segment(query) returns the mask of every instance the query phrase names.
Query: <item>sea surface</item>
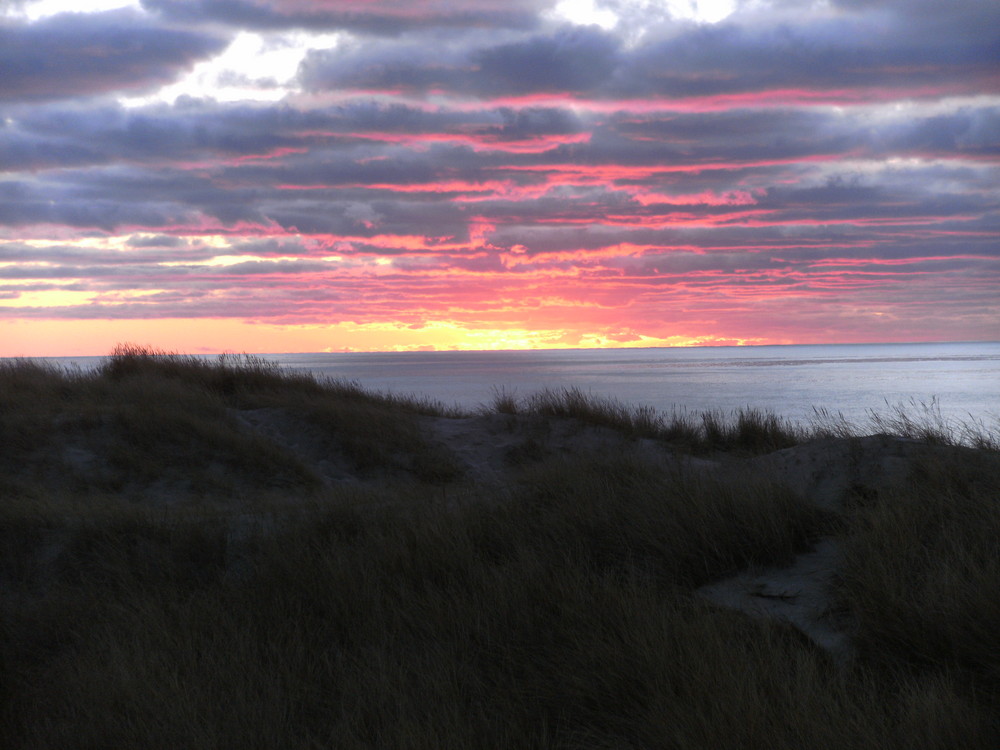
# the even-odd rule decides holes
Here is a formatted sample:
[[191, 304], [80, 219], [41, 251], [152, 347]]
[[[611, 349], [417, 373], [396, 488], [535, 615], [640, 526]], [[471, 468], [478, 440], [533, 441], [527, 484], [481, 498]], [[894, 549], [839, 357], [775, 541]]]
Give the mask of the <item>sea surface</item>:
[[[469, 409], [490, 403], [497, 389], [523, 397], [544, 389], [575, 387], [587, 393], [668, 412], [731, 411], [747, 407], [767, 410], [804, 424], [814, 420], [816, 408], [840, 414], [856, 424], [866, 424], [872, 410], [885, 415], [900, 405], [912, 416], [921, 416], [923, 405], [938, 410], [943, 418], [953, 420], [983, 420], [995, 426], [1000, 418], [1000, 342], [965, 343], [800, 345], [780, 346], [514, 351], [277, 354], [261, 355], [289, 369], [310, 371], [319, 376], [354, 380], [373, 390], [413, 394]], [[56, 361], [90, 367], [97, 358], [65, 358]]]

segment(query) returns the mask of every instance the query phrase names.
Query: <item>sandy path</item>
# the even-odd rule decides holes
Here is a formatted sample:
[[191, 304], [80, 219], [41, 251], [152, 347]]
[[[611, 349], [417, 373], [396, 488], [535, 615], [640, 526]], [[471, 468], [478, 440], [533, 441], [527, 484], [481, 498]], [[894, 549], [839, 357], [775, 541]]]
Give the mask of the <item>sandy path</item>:
[[848, 662], [853, 656], [850, 634], [852, 627], [850, 616], [835, 607], [834, 586], [841, 558], [840, 545], [831, 537], [825, 537], [811, 551], [798, 555], [790, 566], [779, 568], [764, 568], [747, 570], [733, 577], [701, 588], [698, 593], [713, 603], [744, 612], [752, 616], [785, 622], [795, 627], [818, 646], [828, 652], [839, 662]]
[[[849, 512], [847, 506], [853, 500], [865, 500], [904, 487], [918, 466], [931, 465], [945, 456], [952, 462], [971, 451], [962, 447], [928, 445], [911, 439], [879, 435], [859, 438], [833, 438], [820, 440], [746, 460], [745, 465], [752, 470], [784, 483], [805, 500], [834, 513]], [[702, 587], [698, 593], [713, 603], [741, 611], [753, 616], [776, 620], [792, 625], [841, 663], [849, 662], [853, 654], [850, 635], [853, 629], [851, 616], [837, 607], [835, 587], [841, 568], [842, 555], [840, 541], [833, 537], [823, 537], [812, 550], [800, 555], [787, 567], [746, 570], [731, 578]]]

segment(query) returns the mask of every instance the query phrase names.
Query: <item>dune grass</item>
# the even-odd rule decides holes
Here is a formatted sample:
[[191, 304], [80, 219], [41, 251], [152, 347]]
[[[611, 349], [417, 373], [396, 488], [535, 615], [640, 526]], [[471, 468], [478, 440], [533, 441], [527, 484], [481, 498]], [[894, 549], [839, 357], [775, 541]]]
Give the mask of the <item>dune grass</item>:
[[887, 405], [884, 410], [869, 410], [863, 423], [854, 423], [826, 408], [814, 408], [813, 418], [807, 423], [797, 423], [764, 410], [748, 406], [729, 413], [718, 411], [662, 413], [646, 405], [633, 406], [615, 399], [587, 393], [575, 386], [559, 389], [546, 389], [523, 398], [505, 389], [495, 389], [487, 410], [502, 414], [543, 416], [575, 419], [587, 424], [611, 429], [636, 438], [649, 438], [664, 441], [674, 448], [701, 454], [716, 452], [766, 453], [817, 439], [881, 434], [907, 438], [934, 445], [962, 445], [989, 451], [1000, 451], [1000, 418], [949, 419], [942, 416], [938, 400]]
[[495, 392], [491, 408], [498, 413], [534, 415], [575, 419], [587, 424], [611, 429], [633, 437], [661, 440], [678, 449], [699, 453], [722, 451], [766, 452], [798, 444], [812, 436], [809, 431], [773, 414], [748, 407], [729, 415], [717, 412], [663, 414], [648, 406], [631, 406], [615, 399], [592, 395], [574, 387], [560, 389], [547, 389], [520, 400], [514, 393], [502, 390]]
[[292, 371], [261, 357], [245, 354], [222, 354], [210, 359], [172, 353], [134, 344], [119, 344], [97, 369], [98, 377], [113, 381], [134, 378], [170, 379], [180, 381], [187, 386], [225, 397], [231, 405], [258, 404], [270, 397], [284, 399], [295, 393], [345, 399], [354, 403], [393, 409], [400, 412], [436, 416], [452, 414], [454, 410], [439, 402], [423, 397], [371, 391], [355, 381], [340, 379], [319, 379], [310, 373]]
[[[810, 506], [778, 483], [739, 474], [696, 473], [642, 460], [630, 450], [572, 457], [544, 453], [518, 466], [506, 486], [462, 484], [472, 503], [446, 504], [442, 487], [461, 480], [449, 458], [422, 438], [419, 417], [443, 413], [427, 403], [370, 393], [356, 384], [320, 382], [248, 357], [201, 360], [123, 346], [96, 373], [69, 373], [27, 362], [0, 363], [0, 747], [373, 748], [989, 748], [1000, 738], [1000, 612], [997, 608], [1000, 475], [991, 450], [951, 447], [895, 491], [858, 499], [839, 518]], [[695, 594], [697, 587], [751, 566], [782, 565], [829, 533], [841, 536], [846, 553], [839, 602], [857, 620], [857, 661], [841, 665], [792, 628], [712, 607]], [[542, 419], [571, 419], [694, 452], [753, 454], [820, 436], [759, 412], [677, 419], [564, 390], [522, 399], [498, 393], [496, 411]], [[287, 425], [342, 453], [360, 476], [384, 474], [395, 481], [327, 487], [282, 430]], [[186, 474], [194, 485], [191, 504], [153, 503], [157, 488]], [[273, 435], [248, 427], [250, 417], [272, 420]], [[102, 475], [92, 456], [112, 456]]]
[[996, 695], [1000, 695], [1000, 548], [1000, 465], [991, 455], [958, 449], [946, 459], [939, 456], [918, 467], [911, 482], [888, 494], [864, 501], [849, 518], [841, 596], [860, 621], [858, 645], [871, 659], [885, 659], [924, 668], [960, 664], [973, 682]]
[[137, 516], [76, 525], [56, 555], [24, 562], [24, 550], [6, 553], [23, 561], [3, 605], [1, 744], [20, 748], [117, 746], [165, 747], [802, 748], [991, 748], [997, 726], [990, 695], [970, 690], [961, 668], [945, 664], [924, 672], [908, 672], [889, 659], [842, 669], [794, 631], [709, 607], [691, 594], [693, 586], [753, 562], [781, 562], [829, 522], [772, 485], [742, 487], [665, 475], [622, 455], [599, 463], [554, 461], [535, 467], [526, 484], [499, 503], [482, 503], [445, 514], [418, 491], [407, 505], [374, 514], [358, 503], [319, 505], [309, 517], [252, 533], [235, 542], [221, 519], [196, 523]]
[[[214, 360], [165, 353], [122, 344], [94, 372], [64, 371], [36, 362], [17, 360], [0, 363], [0, 440], [6, 449], [0, 453], [0, 488], [44, 487], [48, 492], [122, 492], [138, 497], [153, 489], [183, 488], [200, 495], [253, 493], [262, 488], [316, 491], [322, 479], [296, 456], [295, 447], [239, 424], [242, 413], [268, 409], [294, 426], [308, 424], [334, 453], [342, 454], [352, 470], [371, 473], [391, 471], [438, 483], [456, 476], [457, 466], [424, 440], [415, 423], [420, 415], [448, 413], [431, 401], [373, 393], [350, 381], [320, 381], [308, 374], [289, 373], [260, 357], [225, 355]], [[45, 469], [48, 476], [24, 475], [27, 465]]]
[[891, 404], [887, 402], [883, 409], [868, 409], [865, 421], [851, 422], [842, 415], [827, 408], [815, 408], [808, 434], [817, 437], [856, 437], [864, 435], [881, 434], [902, 437], [932, 445], [955, 446], [960, 445], [993, 452], [1000, 451], [1000, 414], [995, 413], [985, 418], [969, 415], [966, 419], [946, 418], [941, 412], [940, 403], [936, 397], [926, 401], [912, 399], [907, 402]]

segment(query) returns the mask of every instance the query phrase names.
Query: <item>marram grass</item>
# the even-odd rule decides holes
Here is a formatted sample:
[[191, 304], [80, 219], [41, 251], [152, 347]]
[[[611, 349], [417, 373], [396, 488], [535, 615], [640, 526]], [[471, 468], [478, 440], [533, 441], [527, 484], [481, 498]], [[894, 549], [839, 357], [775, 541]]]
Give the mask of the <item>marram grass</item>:
[[[446, 414], [434, 405], [370, 393], [356, 384], [320, 382], [247, 357], [208, 362], [123, 346], [95, 374], [66, 373], [25, 361], [0, 364], [0, 748], [299, 748], [995, 748], [1000, 734], [1000, 623], [996, 606], [1000, 520], [996, 455], [986, 448], [949, 451], [889, 493], [857, 499], [839, 518], [815, 509], [774, 481], [677, 471], [625, 450], [575, 458], [541, 450], [513, 466], [509, 484], [480, 485], [423, 436], [418, 418]], [[693, 594], [696, 587], [749, 567], [783, 564], [828, 533], [842, 538], [846, 559], [837, 603], [856, 617], [859, 658], [845, 667], [792, 629], [711, 606]], [[766, 452], [817, 437], [763, 413], [680, 421], [565, 390], [496, 404], [498, 412], [541, 419], [572, 419], [703, 454]], [[290, 444], [277, 445], [243, 428], [239, 415], [277, 409], [324, 445], [337, 446], [363, 482], [338, 489], [327, 487]], [[187, 502], [163, 502], [181, 489]], [[445, 502], [459, 490], [468, 502]]]

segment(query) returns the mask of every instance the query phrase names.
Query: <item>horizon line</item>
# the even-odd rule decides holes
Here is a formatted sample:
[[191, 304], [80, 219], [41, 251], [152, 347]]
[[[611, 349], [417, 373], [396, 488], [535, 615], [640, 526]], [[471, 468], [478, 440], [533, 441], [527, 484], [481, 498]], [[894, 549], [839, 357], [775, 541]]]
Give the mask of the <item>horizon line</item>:
[[[1000, 339], [967, 339], [963, 340], [898, 341], [861, 342], [852, 341], [817, 343], [713, 344], [647, 346], [537, 347], [482, 349], [448, 348], [429, 348], [326, 351], [322, 350], [277, 352], [271, 351], [254, 352], [227, 350], [192, 352], [160, 350], [153, 346], [141, 345], [155, 355], [205, 357], [242, 355], [253, 356], [336, 355], [407, 354], [463, 354], [534, 352], [607, 351], [670, 349], [757, 349], [783, 347], [887, 346], [965, 344], [1000, 344]], [[98, 359], [113, 356], [113, 350], [102, 354], [29, 355], [0, 355], [0, 360], [88, 359]]]

